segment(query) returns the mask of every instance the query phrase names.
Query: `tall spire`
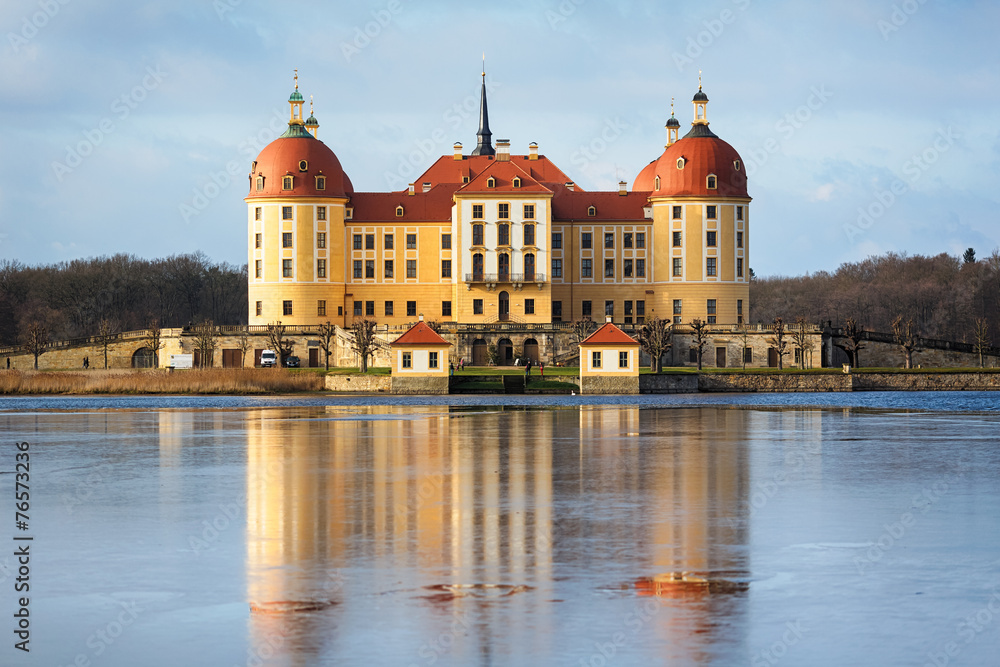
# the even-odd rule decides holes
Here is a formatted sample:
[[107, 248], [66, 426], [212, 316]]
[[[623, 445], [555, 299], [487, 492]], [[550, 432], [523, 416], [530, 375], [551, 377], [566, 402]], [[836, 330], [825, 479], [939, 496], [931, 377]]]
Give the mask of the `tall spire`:
[[482, 85], [481, 92], [481, 106], [479, 128], [477, 135], [478, 142], [476, 148], [472, 151], [471, 155], [478, 155], [495, 156], [495, 150], [492, 144], [492, 134], [489, 128], [488, 119], [487, 96], [485, 82], [485, 53], [483, 59]]

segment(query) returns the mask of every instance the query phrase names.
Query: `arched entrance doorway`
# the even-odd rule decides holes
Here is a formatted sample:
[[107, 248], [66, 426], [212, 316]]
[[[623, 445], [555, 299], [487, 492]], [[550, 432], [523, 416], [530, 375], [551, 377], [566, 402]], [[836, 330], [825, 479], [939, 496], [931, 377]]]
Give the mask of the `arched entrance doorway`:
[[538, 344], [536, 339], [530, 338], [524, 341], [523, 348], [523, 355], [526, 359], [530, 359], [536, 366], [540, 361]]
[[498, 365], [508, 366], [513, 364], [514, 358], [514, 350], [511, 340], [507, 338], [501, 338], [497, 344], [497, 351], [499, 359]]
[[483, 339], [476, 339], [472, 345], [472, 365], [477, 366], [488, 366], [488, 349], [487, 342]]
[[501, 321], [508, 321], [509, 319], [510, 307], [509, 294], [506, 290], [499, 293], [499, 302], [498, 319]]
[[132, 356], [132, 368], [153, 368], [155, 364], [155, 357], [152, 349], [148, 347], [141, 347], [134, 352]]

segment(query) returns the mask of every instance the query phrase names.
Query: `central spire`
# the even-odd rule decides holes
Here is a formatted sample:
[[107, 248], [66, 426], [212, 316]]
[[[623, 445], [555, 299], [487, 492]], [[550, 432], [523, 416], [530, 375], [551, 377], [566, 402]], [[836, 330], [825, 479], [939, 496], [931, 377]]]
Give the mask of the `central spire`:
[[479, 128], [477, 135], [478, 142], [476, 148], [472, 151], [471, 155], [478, 155], [495, 156], [495, 150], [492, 144], [492, 134], [489, 128], [488, 119], [487, 96], [485, 81], [485, 54], [483, 60], [482, 84], [481, 93], [481, 106]]

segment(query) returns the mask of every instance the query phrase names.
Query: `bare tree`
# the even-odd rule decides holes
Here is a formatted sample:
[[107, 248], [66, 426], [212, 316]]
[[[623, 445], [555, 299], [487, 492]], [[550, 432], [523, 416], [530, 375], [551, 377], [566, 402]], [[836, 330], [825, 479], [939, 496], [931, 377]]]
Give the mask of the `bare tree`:
[[807, 330], [807, 323], [804, 317], [798, 317], [796, 320], [796, 329], [792, 332], [792, 336], [794, 347], [799, 352], [800, 368], [807, 368], [807, 355], [811, 350], [813, 346], [809, 338]]
[[284, 340], [285, 326], [279, 322], [267, 324], [267, 333], [269, 346], [275, 351], [279, 359], [279, 366], [284, 366], [285, 358], [291, 354], [293, 342]]
[[786, 329], [782, 318], [778, 317], [774, 319], [774, 336], [768, 339], [768, 342], [775, 351], [778, 358], [778, 366], [779, 370], [783, 370], [783, 357], [788, 354], [787, 348], [788, 342], [786, 339]]
[[336, 334], [337, 326], [328, 321], [320, 325], [319, 329], [320, 341], [320, 347], [323, 351], [325, 355], [325, 368], [329, 371], [329, 364], [330, 354]]
[[858, 325], [856, 321], [852, 318], [846, 318], [844, 329], [842, 343], [835, 343], [835, 346], [841, 349], [848, 355], [849, 361], [852, 367], [859, 367], [859, 350], [866, 348], [863, 342], [864, 332], [864, 328]]
[[641, 346], [650, 356], [650, 364], [651, 372], [658, 373], [662, 371], [662, 357], [672, 346], [672, 324], [670, 320], [665, 320], [658, 317], [654, 317], [643, 324], [639, 330], [638, 339]]
[[50, 342], [49, 337], [49, 332], [45, 325], [38, 322], [32, 322], [28, 327], [23, 337], [24, 338], [23, 349], [34, 356], [34, 369], [38, 371], [38, 359], [46, 350], [49, 346]]
[[159, 361], [158, 356], [159, 350], [165, 346], [162, 340], [162, 330], [158, 319], [154, 318], [149, 321], [147, 328], [149, 333], [149, 346], [152, 350], [153, 358], [153, 364], [154, 368], [159, 368]]
[[978, 354], [980, 368], [985, 368], [985, 363], [984, 355], [987, 349], [991, 347], [991, 339], [989, 325], [985, 318], [976, 318], [974, 324], [974, 351]]
[[241, 353], [241, 359], [240, 366], [241, 368], [245, 366], [245, 357], [247, 353], [252, 347], [253, 342], [249, 336], [247, 328], [241, 328], [241, 332], [237, 340], [237, 349], [239, 349]]
[[359, 371], [365, 374], [368, 370], [368, 357], [372, 355], [374, 351], [376, 342], [375, 336], [376, 326], [375, 321], [366, 318], [359, 320], [355, 320], [352, 325], [352, 330], [354, 335], [354, 339], [352, 343], [352, 348], [359, 357], [360, 361], [359, 366]]
[[213, 366], [214, 352], [217, 346], [217, 330], [212, 320], [206, 320], [195, 326], [195, 338], [196, 344], [200, 357], [200, 367], [204, 368]]
[[748, 325], [744, 322], [739, 325], [737, 330], [741, 346], [740, 354], [742, 363], [743, 370], [746, 370], [747, 358], [746, 350], [750, 347], [749, 342], [750, 337], [749, 332]]
[[582, 342], [596, 330], [596, 323], [589, 319], [574, 321], [573, 330], [574, 341], [578, 345]]
[[118, 335], [118, 325], [109, 319], [105, 318], [100, 321], [98, 325], [97, 341], [103, 348], [104, 364], [104, 368], [108, 369], [108, 350], [111, 343]]
[[703, 322], [700, 318], [696, 318], [692, 321], [691, 326], [694, 331], [694, 344], [692, 348], [696, 351], [698, 370], [702, 370], [703, 357], [704, 349], [708, 342], [708, 326], [707, 322]]
[[914, 350], [917, 346], [917, 337], [912, 318], [904, 322], [902, 315], [897, 315], [891, 324], [893, 335], [897, 344], [900, 346], [904, 354], [904, 368], [909, 369], [913, 368], [913, 360], [912, 358]]

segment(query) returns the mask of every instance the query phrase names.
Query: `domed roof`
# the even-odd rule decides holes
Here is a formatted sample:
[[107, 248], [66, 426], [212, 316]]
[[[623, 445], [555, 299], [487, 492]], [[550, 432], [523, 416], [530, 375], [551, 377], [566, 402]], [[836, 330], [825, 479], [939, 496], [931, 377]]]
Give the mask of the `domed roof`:
[[292, 93], [289, 98], [289, 102], [304, 102], [304, 99], [302, 95], [299, 91], [297, 87]]
[[672, 113], [670, 119], [666, 123], [666, 128], [676, 127], [680, 128], [680, 123]]
[[[251, 175], [249, 199], [272, 197], [290, 198], [299, 197], [346, 197], [353, 194], [353, 187], [334, 152], [321, 141], [317, 139], [301, 125], [290, 125], [288, 131], [265, 147], [258, 156]], [[293, 189], [283, 190], [283, 178], [286, 174], [293, 176]], [[317, 189], [316, 176], [325, 176], [325, 189]], [[264, 176], [263, 189], [257, 190], [256, 176]]]
[[310, 116], [305, 122], [306, 127], [312, 127], [320, 125], [314, 115], [310, 115]]
[[699, 85], [699, 89], [696, 93], [693, 98], [693, 102], [708, 102], [709, 100], [708, 96], [702, 90]]
[[[708, 197], [748, 197], [745, 167], [740, 156], [734, 148], [709, 130], [706, 124], [694, 125], [688, 134], [668, 147], [659, 158], [645, 167], [638, 175], [633, 185], [632, 191], [649, 191], [652, 196], [673, 196], [690, 195]], [[716, 175], [716, 189], [708, 189], [708, 175]], [[660, 188], [656, 188], [656, 177], [660, 178]]]

